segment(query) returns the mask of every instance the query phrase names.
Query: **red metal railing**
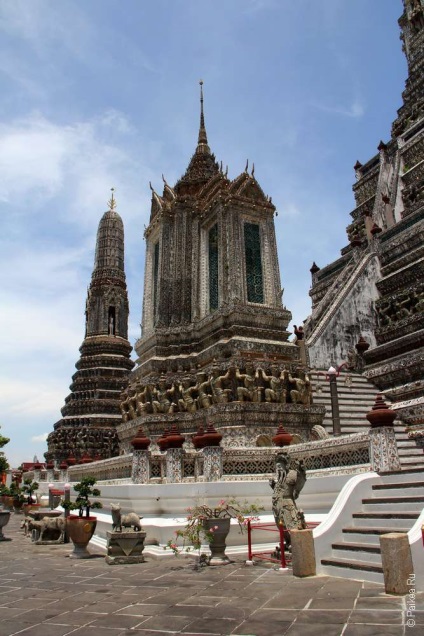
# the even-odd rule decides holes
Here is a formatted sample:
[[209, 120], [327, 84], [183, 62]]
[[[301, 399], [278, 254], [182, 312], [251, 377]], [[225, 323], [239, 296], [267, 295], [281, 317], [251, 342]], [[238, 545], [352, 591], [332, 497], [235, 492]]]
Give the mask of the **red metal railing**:
[[[281, 567], [285, 569], [287, 566], [287, 562], [284, 545], [284, 528], [281, 522], [277, 528], [276, 523], [263, 524], [265, 523], [253, 523], [248, 521], [247, 526], [248, 534], [247, 532], [248, 540], [248, 557], [250, 561], [254, 558], [264, 560], [275, 563], [280, 563]], [[273, 554], [273, 552], [252, 552], [252, 530], [258, 529], [270, 532], [278, 533], [279, 537], [280, 557], [276, 558]]]

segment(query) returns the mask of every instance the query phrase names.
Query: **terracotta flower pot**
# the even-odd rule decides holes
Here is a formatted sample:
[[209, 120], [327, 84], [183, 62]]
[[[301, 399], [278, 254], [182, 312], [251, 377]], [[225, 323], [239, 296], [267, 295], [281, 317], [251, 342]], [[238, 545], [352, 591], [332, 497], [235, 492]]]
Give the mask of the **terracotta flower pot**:
[[208, 562], [210, 566], [219, 565], [224, 565], [230, 563], [229, 558], [225, 555], [226, 543], [226, 539], [230, 530], [230, 518], [212, 518], [204, 520], [203, 525], [206, 531], [211, 534], [210, 544], [209, 542], [211, 555]]
[[80, 517], [76, 515], [71, 515], [67, 518], [66, 529], [67, 533], [74, 545], [74, 551], [69, 555], [73, 558], [87, 558], [91, 556], [87, 549], [87, 546], [93, 535], [97, 524], [97, 517], [92, 516], [88, 517]]

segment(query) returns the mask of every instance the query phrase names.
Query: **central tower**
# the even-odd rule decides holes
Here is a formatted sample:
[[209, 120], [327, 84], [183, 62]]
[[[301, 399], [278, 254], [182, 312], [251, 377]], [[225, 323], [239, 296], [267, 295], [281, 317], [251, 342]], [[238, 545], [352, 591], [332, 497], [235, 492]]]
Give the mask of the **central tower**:
[[281, 359], [291, 359], [297, 348], [287, 342], [287, 326], [292, 314], [283, 306], [273, 215], [276, 210], [270, 198], [265, 195], [254, 176], [254, 166], [249, 174], [247, 164], [244, 172], [231, 182], [208, 146], [203, 107], [203, 87], [200, 81], [200, 123], [197, 146], [186, 171], [172, 189], [165, 181], [162, 197], [152, 189], [151, 221], [145, 232], [146, 253], [142, 325], [143, 332], [135, 347], [138, 355], [136, 377], [182, 369], [202, 368], [215, 359], [241, 356], [267, 358], [272, 341], [272, 356]]

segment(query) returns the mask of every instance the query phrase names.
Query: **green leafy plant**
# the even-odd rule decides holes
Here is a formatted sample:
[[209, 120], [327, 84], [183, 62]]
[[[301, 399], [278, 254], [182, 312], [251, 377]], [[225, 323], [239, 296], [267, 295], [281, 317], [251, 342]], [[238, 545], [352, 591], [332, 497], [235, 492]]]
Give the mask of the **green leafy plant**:
[[23, 492], [21, 487], [14, 481], [13, 481], [10, 486], [10, 495], [13, 496], [14, 502], [14, 504], [22, 504], [24, 503], [26, 498], [24, 493]]
[[87, 476], [74, 486], [74, 490], [78, 493], [76, 499], [72, 502], [63, 500], [61, 504], [65, 509], [72, 510], [78, 510], [78, 516], [83, 517], [85, 512], [85, 517], [90, 517], [90, 509], [99, 509], [103, 507], [101, 502], [91, 500], [90, 497], [99, 497], [101, 494], [101, 490], [92, 487], [97, 483], [95, 478], [91, 476]]
[[21, 489], [22, 492], [26, 495], [28, 504], [35, 503], [36, 499], [33, 495], [36, 490], [38, 490], [39, 486], [38, 482], [30, 480], [32, 479], [30, 478], [26, 478]]
[[0, 496], [11, 496], [10, 488], [9, 488], [4, 484], [0, 484]]
[[170, 539], [167, 543], [164, 549], [170, 549], [177, 555], [184, 551], [189, 552], [193, 549], [200, 551], [202, 543], [211, 543], [213, 540], [213, 533], [216, 528], [207, 529], [204, 522], [208, 519], [217, 519], [232, 518], [237, 520], [241, 533], [243, 533], [249, 520], [254, 521], [258, 519], [258, 514], [263, 508], [255, 504], [248, 504], [248, 501], [240, 502], [234, 498], [230, 498], [226, 500], [222, 500], [214, 507], [208, 506], [204, 504], [199, 504], [186, 509], [187, 514], [185, 527], [175, 531], [175, 539]]

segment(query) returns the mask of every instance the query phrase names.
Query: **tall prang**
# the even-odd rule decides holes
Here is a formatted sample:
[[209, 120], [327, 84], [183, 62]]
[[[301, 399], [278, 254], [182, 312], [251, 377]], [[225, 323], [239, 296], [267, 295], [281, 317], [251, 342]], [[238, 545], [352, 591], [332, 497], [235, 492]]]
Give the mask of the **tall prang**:
[[353, 187], [356, 206], [351, 213], [352, 220], [347, 229], [349, 244], [343, 248], [339, 259], [321, 269], [314, 263], [312, 269], [312, 313], [305, 324], [306, 341], [311, 366], [326, 367], [346, 361], [355, 368], [356, 345], [362, 335], [370, 347], [363, 357], [366, 376], [394, 402], [393, 407], [411, 427], [410, 436], [424, 434], [424, 276], [424, 0], [404, 0], [404, 10], [399, 22], [408, 71], [402, 105], [392, 126], [391, 140], [378, 143], [378, 153], [365, 163], [357, 161], [354, 167], [356, 182]]
[[[195, 432], [201, 423], [212, 422], [224, 436], [223, 445], [254, 446], [258, 438], [271, 446], [276, 424], [284, 410], [291, 411], [284, 421], [290, 425], [290, 418], [300, 422], [302, 409], [290, 403], [290, 390], [295, 388], [295, 370], [302, 365], [299, 346], [289, 341], [287, 327], [292, 315], [283, 304], [274, 223], [275, 206], [256, 181], [254, 165], [232, 180], [210, 150], [206, 131], [203, 104], [203, 82], [200, 82], [200, 124], [196, 149], [183, 175], [172, 188], [165, 179], [162, 196], [152, 189], [150, 222], [144, 233], [146, 245], [142, 325], [142, 335], [135, 345], [137, 360], [122, 407], [124, 423], [118, 428], [122, 451], [131, 452], [130, 442], [141, 423], [151, 437], [154, 446], [165, 428], [177, 423], [183, 432]], [[305, 424], [304, 439], [308, 438]], [[314, 423], [322, 421], [321, 414]]]
[[48, 450], [45, 455], [47, 460], [61, 462], [100, 459], [116, 456], [119, 452], [116, 428], [121, 421], [120, 396], [128, 381], [129, 374], [134, 365], [130, 357], [132, 348], [128, 340], [128, 320], [129, 310], [124, 263], [124, 231], [122, 219], [116, 210], [116, 202], [112, 188], [112, 196], [109, 202], [109, 210], [104, 213], [98, 227], [93, 274], [87, 295], [85, 314], [86, 323], [84, 340], [80, 348], [81, 357], [76, 365], [77, 371], [72, 377], [71, 392], [65, 400], [65, 406], [61, 409], [62, 417], [54, 426], [54, 431], [48, 436]]

